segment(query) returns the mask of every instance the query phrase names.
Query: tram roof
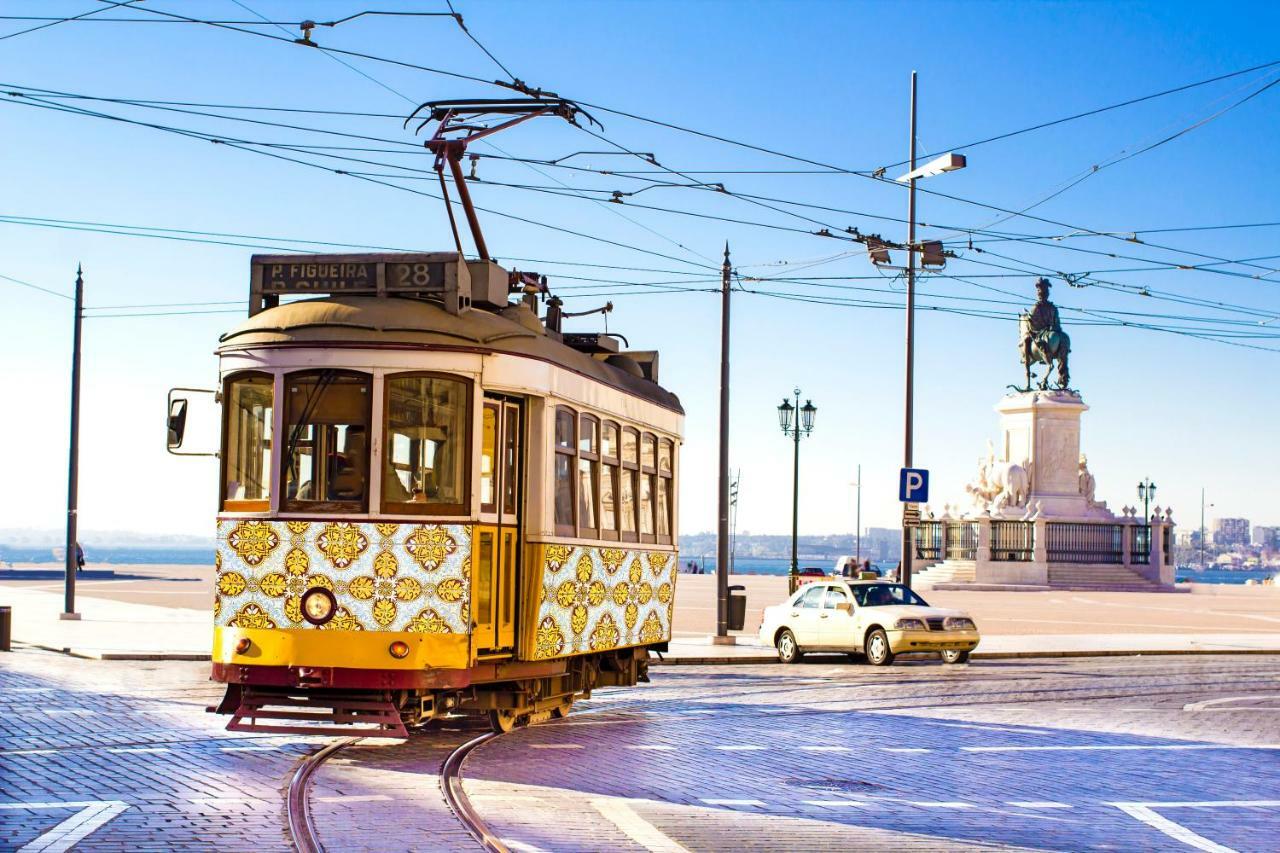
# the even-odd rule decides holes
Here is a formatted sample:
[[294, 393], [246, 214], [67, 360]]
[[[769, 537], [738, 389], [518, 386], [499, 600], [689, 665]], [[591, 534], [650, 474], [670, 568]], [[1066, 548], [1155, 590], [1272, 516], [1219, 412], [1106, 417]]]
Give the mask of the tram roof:
[[249, 346], [344, 344], [349, 345], [410, 345], [507, 353], [550, 362], [683, 414], [678, 397], [658, 384], [572, 348], [547, 334], [531, 310], [518, 303], [498, 312], [471, 310], [455, 315], [436, 304], [418, 299], [394, 297], [335, 296], [287, 303], [261, 311], [219, 337], [220, 351]]

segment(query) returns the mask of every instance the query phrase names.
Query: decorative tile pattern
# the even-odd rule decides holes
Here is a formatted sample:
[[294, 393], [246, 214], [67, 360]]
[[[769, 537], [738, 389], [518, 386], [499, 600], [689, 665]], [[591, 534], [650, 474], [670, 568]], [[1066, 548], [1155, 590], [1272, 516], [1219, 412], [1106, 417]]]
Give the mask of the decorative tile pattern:
[[628, 549], [543, 545], [539, 549], [543, 579], [535, 633], [534, 658], [541, 659], [662, 642], [670, 639], [678, 558], [676, 553]]
[[301, 617], [301, 594], [318, 585], [333, 591], [339, 606], [337, 615], [322, 628], [333, 630], [396, 631], [467, 634], [470, 615], [470, 559], [472, 528], [468, 525], [220, 520], [218, 526], [214, 612], [216, 625], [252, 628], [315, 628]]

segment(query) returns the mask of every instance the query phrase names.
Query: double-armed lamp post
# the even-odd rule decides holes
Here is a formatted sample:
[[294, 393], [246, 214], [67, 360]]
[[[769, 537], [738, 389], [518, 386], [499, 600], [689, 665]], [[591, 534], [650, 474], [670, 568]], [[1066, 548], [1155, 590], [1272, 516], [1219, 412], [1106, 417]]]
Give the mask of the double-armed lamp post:
[[1154, 500], [1157, 486], [1148, 478], [1142, 481], [1138, 484], [1137, 489], [1139, 499], [1143, 501], [1144, 507], [1144, 513], [1143, 518], [1145, 524], [1149, 524], [1151, 520], [1150, 515], [1150, 503]]
[[799, 483], [799, 449], [801, 437], [809, 435], [813, 428], [817, 408], [807, 399], [804, 406], [800, 406], [800, 388], [794, 388], [795, 406], [786, 398], [778, 408], [779, 423], [784, 434], [793, 440], [794, 447], [793, 488], [793, 514], [791, 560], [789, 572], [791, 591], [795, 590], [799, 573], [798, 562], [798, 505]]

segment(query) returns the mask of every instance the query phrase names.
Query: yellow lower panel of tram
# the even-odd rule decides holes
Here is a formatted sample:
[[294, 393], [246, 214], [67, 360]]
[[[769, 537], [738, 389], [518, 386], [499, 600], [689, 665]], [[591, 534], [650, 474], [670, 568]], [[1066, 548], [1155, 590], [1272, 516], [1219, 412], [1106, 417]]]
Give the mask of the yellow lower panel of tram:
[[[223, 627], [214, 627], [212, 662], [237, 665], [334, 667], [361, 669], [416, 670], [427, 668], [466, 668], [469, 664], [469, 639], [467, 635], [388, 632], [327, 631], [312, 629], [271, 629]], [[408, 645], [409, 653], [402, 658], [393, 657], [389, 648], [398, 641]], [[249, 640], [249, 648], [243, 653], [236, 653], [237, 646], [243, 638]]]

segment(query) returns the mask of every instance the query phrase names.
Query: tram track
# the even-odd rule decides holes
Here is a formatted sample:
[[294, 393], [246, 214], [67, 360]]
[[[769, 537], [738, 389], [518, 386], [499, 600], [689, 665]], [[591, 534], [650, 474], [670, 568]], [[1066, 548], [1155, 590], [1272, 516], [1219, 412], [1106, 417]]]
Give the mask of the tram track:
[[[364, 738], [349, 738], [333, 742], [311, 753], [296, 766], [289, 780], [285, 801], [287, 831], [294, 848], [300, 853], [323, 853], [326, 849], [321, 839], [311, 812], [309, 796], [314, 775], [326, 762], [347, 748], [359, 743]], [[470, 737], [452, 750], [440, 765], [438, 774], [441, 794], [453, 815], [482, 848], [490, 853], [509, 853], [507, 846], [497, 837], [479, 815], [463, 788], [462, 767], [467, 757], [480, 746], [499, 737], [498, 733], [486, 732], [475, 737]], [[474, 732], [461, 732], [465, 736]]]

